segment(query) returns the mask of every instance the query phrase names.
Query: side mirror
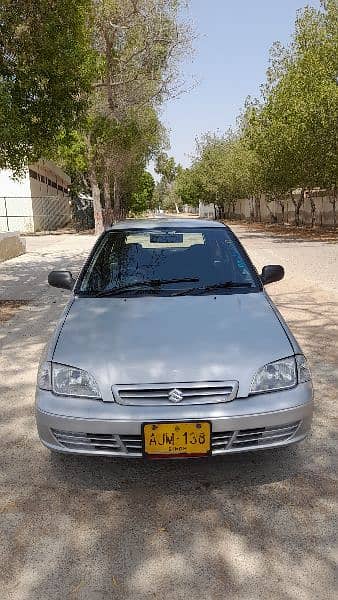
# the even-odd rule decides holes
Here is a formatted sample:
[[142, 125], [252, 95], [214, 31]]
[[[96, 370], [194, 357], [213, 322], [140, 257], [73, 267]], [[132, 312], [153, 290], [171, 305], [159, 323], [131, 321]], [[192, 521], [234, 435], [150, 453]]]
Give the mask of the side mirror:
[[266, 285], [270, 283], [279, 281], [279, 280], [283, 279], [285, 272], [284, 274], [284, 269], [282, 266], [278, 265], [268, 265], [263, 267], [262, 271], [261, 278], [263, 285]]
[[48, 283], [52, 286], [58, 288], [72, 290], [74, 286], [75, 282], [72, 275], [71, 271], [58, 270], [54, 270], [49, 273], [48, 278]]

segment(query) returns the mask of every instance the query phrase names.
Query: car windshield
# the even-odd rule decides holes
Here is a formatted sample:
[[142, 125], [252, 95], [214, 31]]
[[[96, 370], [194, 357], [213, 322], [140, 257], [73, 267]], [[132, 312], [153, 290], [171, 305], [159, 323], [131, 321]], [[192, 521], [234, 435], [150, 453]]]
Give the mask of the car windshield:
[[148, 229], [112, 230], [104, 235], [81, 278], [78, 290], [80, 295], [91, 296], [146, 295], [200, 295], [210, 293], [246, 293], [259, 290], [258, 278], [238, 241], [226, 228], [206, 228]]

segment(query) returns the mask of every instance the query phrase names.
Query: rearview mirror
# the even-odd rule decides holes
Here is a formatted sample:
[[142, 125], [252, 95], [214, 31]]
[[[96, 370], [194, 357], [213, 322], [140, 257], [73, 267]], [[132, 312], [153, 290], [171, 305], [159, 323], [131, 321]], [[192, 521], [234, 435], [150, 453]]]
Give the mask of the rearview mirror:
[[72, 290], [74, 286], [75, 282], [72, 275], [71, 271], [59, 270], [54, 270], [49, 273], [48, 277], [48, 281], [49, 285], [57, 288], [66, 289]]
[[282, 266], [278, 265], [268, 265], [263, 267], [262, 271], [261, 278], [263, 284], [266, 285], [270, 283], [279, 281], [279, 280], [283, 279], [284, 275], [284, 269]]

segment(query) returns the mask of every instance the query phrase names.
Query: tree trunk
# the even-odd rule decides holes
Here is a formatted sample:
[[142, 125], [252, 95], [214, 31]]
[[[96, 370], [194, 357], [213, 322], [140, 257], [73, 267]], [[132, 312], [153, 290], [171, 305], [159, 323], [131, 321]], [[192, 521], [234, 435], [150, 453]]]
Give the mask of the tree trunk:
[[283, 201], [280, 201], [279, 203], [281, 208], [281, 212], [282, 214], [281, 213], [282, 224], [286, 223], [285, 222], [285, 205]]
[[333, 218], [333, 226], [335, 230], [337, 226], [337, 225], [336, 202], [337, 204], [337, 191], [335, 187], [333, 190], [333, 194], [332, 198], [329, 198], [330, 203], [332, 204]]
[[250, 217], [249, 217], [251, 222], [254, 222], [255, 220], [255, 214], [254, 203], [255, 201], [253, 196], [250, 196], [250, 205], [249, 203], [250, 209]]
[[300, 225], [300, 207], [298, 203], [296, 203], [295, 206], [295, 224], [298, 228]]
[[[282, 197], [278, 194], [276, 194], [275, 199], [275, 206], [276, 204], [280, 207], [281, 211], [281, 223], [284, 224], [285, 222], [285, 203], [283, 197]], [[276, 217], [277, 223], [278, 221], [277, 206], [276, 208]]]
[[113, 218], [111, 200], [111, 192], [109, 174], [108, 168], [106, 166], [103, 181], [103, 192], [105, 208], [104, 209], [103, 222], [105, 227], [110, 227], [112, 224]]
[[293, 195], [293, 194], [292, 190], [290, 193], [292, 202], [294, 206], [295, 210], [295, 224], [298, 228], [300, 225], [300, 209], [304, 202], [305, 194], [305, 189], [303, 188], [302, 187], [300, 197], [296, 200]]
[[257, 198], [257, 195], [254, 199], [254, 203], [255, 217], [256, 221], [261, 222], [261, 199], [260, 194]]
[[103, 219], [103, 214], [100, 196], [100, 190], [97, 181], [96, 176], [93, 171], [90, 175], [90, 182], [92, 194], [93, 201], [93, 205], [95, 228], [95, 234], [99, 234], [103, 232], [104, 228]]
[[310, 190], [309, 195], [311, 206], [311, 227], [314, 228], [316, 219], [316, 204], [311, 191]]
[[118, 221], [120, 219], [121, 215], [120, 194], [120, 190], [119, 183], [117, 179], [118, 178], [114, 178], [114, 194], [113, 201], [114, 199], [113, 208], [113, 219], [114, 221]]
[[332, 197], [334, 198], [330, 199], [330, 203], [332, 204], [332, 208], [333, 224], [334, 229], [336, 229], [337, 223], [336, 205], [336, 197]]
[[277, 222], [277, 218], [276, 214], [274, 214], [270, 207], [270, 202], [273, 199], [267, 200], [266, 198], [266, 206], [269, 212], [270, 216], [270, 221], [271, 223], [275, 223]]
[[334, 198], [332, 203], [333, 209], [333, 226], [335, 229], [337, 225], [336, 208], [336, 198]]

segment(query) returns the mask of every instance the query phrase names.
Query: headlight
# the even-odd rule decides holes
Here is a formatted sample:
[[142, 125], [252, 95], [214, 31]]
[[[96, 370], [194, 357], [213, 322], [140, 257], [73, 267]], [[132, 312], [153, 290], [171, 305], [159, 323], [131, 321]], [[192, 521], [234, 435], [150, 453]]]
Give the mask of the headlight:
[[260, 393], [262, 392], [278, 390], [290, 388], [297, 384], [297, 374], [295, 357], [290, 357], [266, 365], [257, 372], [251, 385], [250, 393]]
[[92, 375], [85, 371], [77, 368], [54, 363], [52, 363], [52, 390], [55, 394], [71, 396], [76, 396], [92, 398], [100, 398], [100, 393], [95, 380]]

